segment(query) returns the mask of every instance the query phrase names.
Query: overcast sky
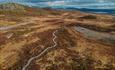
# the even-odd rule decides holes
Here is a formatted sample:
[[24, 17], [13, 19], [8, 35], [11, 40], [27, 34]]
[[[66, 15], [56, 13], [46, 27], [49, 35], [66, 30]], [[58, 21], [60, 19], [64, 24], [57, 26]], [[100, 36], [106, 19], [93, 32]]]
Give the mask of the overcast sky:
[[0, 2], [6, 2], [4, 1], [9, 2], [7, 1], [11, 2], [15, 2], [13, 1], [18, 2], [34, 2], [47, 1], [70, 1], [83, 2], [115, 2], [115, 0], [0, 0]]
[[115, 10], [115, 0], [0, 0], [1, 4], [3, 2], [16, 2], [30, 6], [37, 6], [38, 7], [43, 6], [47, 7], [45, 6], [50, 7], [66, 7], [64, 8], [68, 7], [81, 8], [91, 8], [106, 9], [113, 9], [114, 8]]

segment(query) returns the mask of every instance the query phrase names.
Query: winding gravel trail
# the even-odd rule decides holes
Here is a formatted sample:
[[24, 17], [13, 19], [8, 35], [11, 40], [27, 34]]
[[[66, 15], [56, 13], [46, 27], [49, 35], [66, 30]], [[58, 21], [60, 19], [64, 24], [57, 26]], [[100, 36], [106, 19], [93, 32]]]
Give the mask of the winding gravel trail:
[[27, 63], [22, 69], [22, 70], [26, 70], [26, 69], [30, 64], [33, 60], [41, 56], [47, 51], [50, 49], [51, 49], [57, 46], [57, 42], [54, 40], [58, 37], [54, 34], [56, 34], [58, 30], [55, 30], [52, 34], [54, 38], [53, 38], [52, 42], [53, 40], [54, 45], [47, 48], [38, 55], [29, 59]]

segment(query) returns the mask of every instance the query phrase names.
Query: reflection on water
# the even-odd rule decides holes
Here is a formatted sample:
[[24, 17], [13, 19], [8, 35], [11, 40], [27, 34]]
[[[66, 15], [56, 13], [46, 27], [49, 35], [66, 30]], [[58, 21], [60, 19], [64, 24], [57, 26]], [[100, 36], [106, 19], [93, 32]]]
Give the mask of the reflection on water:
[[104, 42], [113, 43], [114, 45], [115, 41], [115, 35], [114, 35], [107, 33], [100, 32], [88, 29], [83, 27], [77, 26], [76, 25], [75, 29], [80, 32], [84, 35], [84, 37], [92, 39], [99, 40]]

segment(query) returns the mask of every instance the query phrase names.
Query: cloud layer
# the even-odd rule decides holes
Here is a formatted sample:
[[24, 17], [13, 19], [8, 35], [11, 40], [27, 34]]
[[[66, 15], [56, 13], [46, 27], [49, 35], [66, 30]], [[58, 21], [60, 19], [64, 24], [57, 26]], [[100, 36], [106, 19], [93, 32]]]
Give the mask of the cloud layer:
[[[65, 9], [69, 8], [84, 9], [82, 8], [89, 9], [104, 9], [105, 11], [105, 9], [109, 10], [112, 9], [113, 10], [114, 9], [115, 10], [115, 0], [0, 0], [0, 3], [5, 2], [17, 2], [25, 5], [37, 7], [44, 7], [59, 8]], [[115, 11], [113, 11], [111, 12], [115, 12]]]

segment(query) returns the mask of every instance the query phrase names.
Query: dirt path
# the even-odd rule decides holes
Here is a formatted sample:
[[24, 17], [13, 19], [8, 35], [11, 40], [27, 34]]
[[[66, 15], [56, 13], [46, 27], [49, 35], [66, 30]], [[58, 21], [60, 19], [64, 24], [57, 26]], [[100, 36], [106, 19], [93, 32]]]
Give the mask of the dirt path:
[[58, 37], [54, 34], [56, 34], [58, 30], [57, 30], [52, 33], [53, 37], [54, 37], [52, 41], [53, 41], [54, 45], [47, 48], [39, 54], [38, 55], [33, 57], [29, 59], [27, 63], [22, 69], [22, 70], [26, 70], [26, 68], [30, 65], [33, 60], [41, 56], [47, 51], [50, 49], [51, 49], [57, 46], [57, 42], [54, 40]]
[[0, 31], [8, 30], [14, 28], [25, 25], [33, 23], [35, 23], [35, 20], [37, 20], [33, 18], [29, 18], [27, 21], [27, 19], [22, 23], [17, 24], [13, 25], [0, 27]]

